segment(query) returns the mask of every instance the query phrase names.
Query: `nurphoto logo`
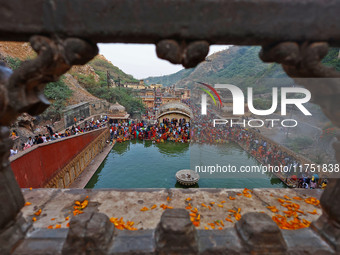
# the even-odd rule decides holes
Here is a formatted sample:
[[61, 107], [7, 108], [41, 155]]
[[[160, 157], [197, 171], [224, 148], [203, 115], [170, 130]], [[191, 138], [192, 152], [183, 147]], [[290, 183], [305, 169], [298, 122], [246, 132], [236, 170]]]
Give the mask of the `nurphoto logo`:
[[[253, 87], [247, 87], [247, 105], [250, 112], [255, 115], [266, 116], [273, 114], [277, 110], [279, 98], [278, 90], [281, 89], [281, 116], [287, 116], [287, 105], [294, 105], [306, 116], [310, 116], [312, 115], [303, 104], [307, 103], [311, 99], [311, 95], [310, 91], [304, 88], [296, 87], [283, 87], [279, 88], [275, 87], [272, 88], [272, 104], [270, 108], [265, 110], [261, 109], [255, 109], [253, 101]], [[199, 82], [199, 84], [203, 85], [210, 89], [217, 97], [222, 108], [222, 102], [220, 96], [216, 90], [217, 89], [227, 89], [231, 92], [233, 104], [232, 111], [233, 116], [243, 117], [245, 113], [245, 97], [243, 91], [237, 86], [230, 84], [215, 84], [214, 88], [211, 85]], [[293, 127], [297, 126], [297, 121], [293, 119], [265, 119], [264, 121], [260, 119], [253, 119], [247, 122], [249, 127], [259, 127], [263, 126], [265, 121], [270, 122], [273, 128], [275, 122], [281, 122], [282, 127]], [[205, 93], [201, 94], [201, 115], [207, 115], [207, 94], [211, 97], [215, 105], [218, 105], [212, 93], [206, 89], [201, 88]], [[246, 126], [245, 121], [235, 123], [235, 120], [219, 119], [213, 119], [213, 127], [218, 124], [226, 124], [229, 122], [231, 126], [236, 124]], [[288, 94], [296, 94], [299, 93], [305, 96], [298, 98], [288, 98]], [[253, 123], [258, 122], [257, 125]]]

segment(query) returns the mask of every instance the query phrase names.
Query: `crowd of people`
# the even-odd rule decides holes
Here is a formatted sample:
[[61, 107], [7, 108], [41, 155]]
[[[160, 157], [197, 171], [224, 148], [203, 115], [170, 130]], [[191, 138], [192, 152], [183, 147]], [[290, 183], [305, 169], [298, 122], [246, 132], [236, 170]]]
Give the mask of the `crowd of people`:
[[[318, 188], [320, 185], [323, 189], [327, 185], [327, 181], [323, 180], [323, 182], [318, 184], [319, 178], [307, 173], [302, 174], [300, 171], [293, 171], [301, 168], [301, 161], [286, 151], [279, 148], [276, 144], [270, 143], [255, 131], [236, 125], [232, 127], [225, 125], [220, 125], [212, 126], [212, 119], [218, 118], [213, 112], [208, 110], [208, 115], [202, 115], [198, 106], [192, 105], [188, 99], [185, 103], [189, 105], [193, 112], [193, 118], [189, 123], [185, 118], [177, 119], [171, 119], [165, 118], [159, 121], [153, 118], [155, 124], [151, 124], [150, 117], [146, 117], [139, 121], [120, 121], [113, 123], [112, 119], [109, 123], [106, 115], [100, 120], [83, 121], [82, 125], [74, 125], [61, 133], [55, 133], [52, 127], [46, 126], [48, 133], [36, 135], [35, 137], [29, 137], [26, 143], [22, 144], [22, 149], [25, 150], [35, 145], [86, 132], [108, 125], [110, 130], [111, 141], [115, 139], [118, 142], [135, 139], [142, 140], [150, 140], [157, 143], [161, 142], [170, 141], [184, 143], [191, 141], [201, 143], [219, 144], [231, 141], [238, 143], [243, 149], [247, 151], [262, 164], [274, 166], [280, 165], [288, 167], [289, 171], [276, 174], [287, 183], [295, 183], [298, 188]], [[11, 155], [15, 155], [18, 151], [11, 148]], [[13, 129], [12, 137], [17, 137], [16, 133]]]
[[[53, 127], [49, 126], [50, 125], [46, 126], [47, 133], [35, 135], [36, 136], [30, 136], [26, 142], [21, 144], [21, 148], [12, 148], [10, 151], [10, 156], [16, 155], [19, 151], [23, 151], [28, 149], [36, 145], [53, 141], [63, 138], [75, 135], [80, 134], [96, 129], [107, 126], [107, 116], [105, 116], [98, 120], [94, 120], [93, 118], [89, 121], [86, 120], [82, 123], [78, 123], [78, 125], [74, 125], [71, 127], [66, 129], [62, 132], [54, 132]], [[19, 137], [14, 129], [11, 133], [12, 140]]]
[[127, 140], [137, 139], [142, 140], [151, 140], [155, 142], [160, 142], [169, 141], [180, 142], [184, 143], [190, 141], [190, 123], [185, 120], [184, 118], [180, 119], [172, 119], [164, 118], [161, 122], [157, 122], [154, 124], [150, 124], [149, 122], [142, 120], [137, 122], [133, 121], [128, 122], [126, 121], [122, 121], [110, 124], [110, 129], [111, 139], [115, 139], [120, 142]]
[[320, 187], [325, 188], [327, 184], [327, 180], [323, 180], [319, 182], [318, 176], [312, 176], [314, 174], [301, 171], [302, 165], [301, 161], [286, 151], [279, 148], [274, 144], [270, 143], [259, 135], [258, 131], [256, 131], [242, 127], [239, 125], [233, 125], [233, 127], [226, 125], [216, 125], [214, 128], [211, 120], [220, 118], [211, 111], [208, 111], [208, 115], [200, 115], [200, 108], [194, 105], [190, 105], [194, 113], [194, 117], [192, 121], [191, 136], [191, 142], [215, 144], [225, 143], [231, 141], [238, 143], [242, 148], [248, 152], [262, 164], [264, 165], [279, 166], [286, 166], [287, 172], [278, 173], [277, 176], [287, 184], [301, 188], [310, 188], [312, 189]]

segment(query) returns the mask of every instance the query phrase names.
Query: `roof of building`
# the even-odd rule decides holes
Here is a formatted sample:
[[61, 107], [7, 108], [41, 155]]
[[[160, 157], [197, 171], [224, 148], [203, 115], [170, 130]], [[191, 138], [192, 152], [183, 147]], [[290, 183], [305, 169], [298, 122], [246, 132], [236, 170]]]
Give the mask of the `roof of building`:
[[171, 103], [164, 104], [160, 106], [158, 112], [158, 116], [162, 116], [164, 114], [168, 112], [179, 112], [183, 113], [188, 116], [192, 117], [193, 115], [192, 111], [188, 105], [178, 102], [169, 102]]
[[109, 112], [113, 113], [122, 112], [120, 113], [125, 112], [125, 107], [121, 105], [117, 102], [116, 103], [110, 106], [109, 111]]

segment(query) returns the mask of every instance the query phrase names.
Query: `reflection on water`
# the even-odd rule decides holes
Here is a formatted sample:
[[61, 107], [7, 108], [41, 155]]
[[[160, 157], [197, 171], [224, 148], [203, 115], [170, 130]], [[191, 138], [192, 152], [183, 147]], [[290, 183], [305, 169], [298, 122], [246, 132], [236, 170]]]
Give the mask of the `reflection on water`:
[[[198, 164], [217, 163], [222, 164], [231, 163], [229, 164], [258, 165], [258, 162], [246, 152], [241, 149], [237, 144], [231, 143], [220, 145], [198, 144], [186, 144], [169, 142], [163, 143], [153, 143], [150, 141], [136, 141], [126, 142], [116, 144], [88, 183], [86, 188], [164, 188], [183, 187], [177, 184], [175, 176], [176, 172], [182, 169], [194, 169], [193, 165]], [[232, 178], [228, 175], [220, 176], [217, 175], [213, 177], [205, 174], [200, 174], [201, 177], [197, 187], [206, 188], [235, 188], [284, 187], [284, 185], [280, 180], [272, 178], [269, 174], [260, 179], [258, 175], [254, 175], [249, 178]]]
[[164, 143], [155, 143], [155, 146], [158, 148], [160, 153], [164, 154], [171, 157], [176, 157], [180, 156], [185, 153], [188, 152], [189, 148], [189, 143], [181, 143], [168, 142]]

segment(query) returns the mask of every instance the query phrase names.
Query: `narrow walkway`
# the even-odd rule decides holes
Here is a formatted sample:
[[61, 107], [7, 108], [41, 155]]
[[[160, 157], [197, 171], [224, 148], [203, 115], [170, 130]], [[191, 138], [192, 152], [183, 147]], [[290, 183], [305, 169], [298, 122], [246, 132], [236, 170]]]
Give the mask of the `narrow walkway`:
[[84, 170], [74, 181], [69, 187], [70, 188], [85, 188], [86, 185], [92, 177], [111, 150], [114, 145], [116, 141], [114, 140], [112, 144], [109, 144], [104, 148], [102, 152], [98, 154]]

